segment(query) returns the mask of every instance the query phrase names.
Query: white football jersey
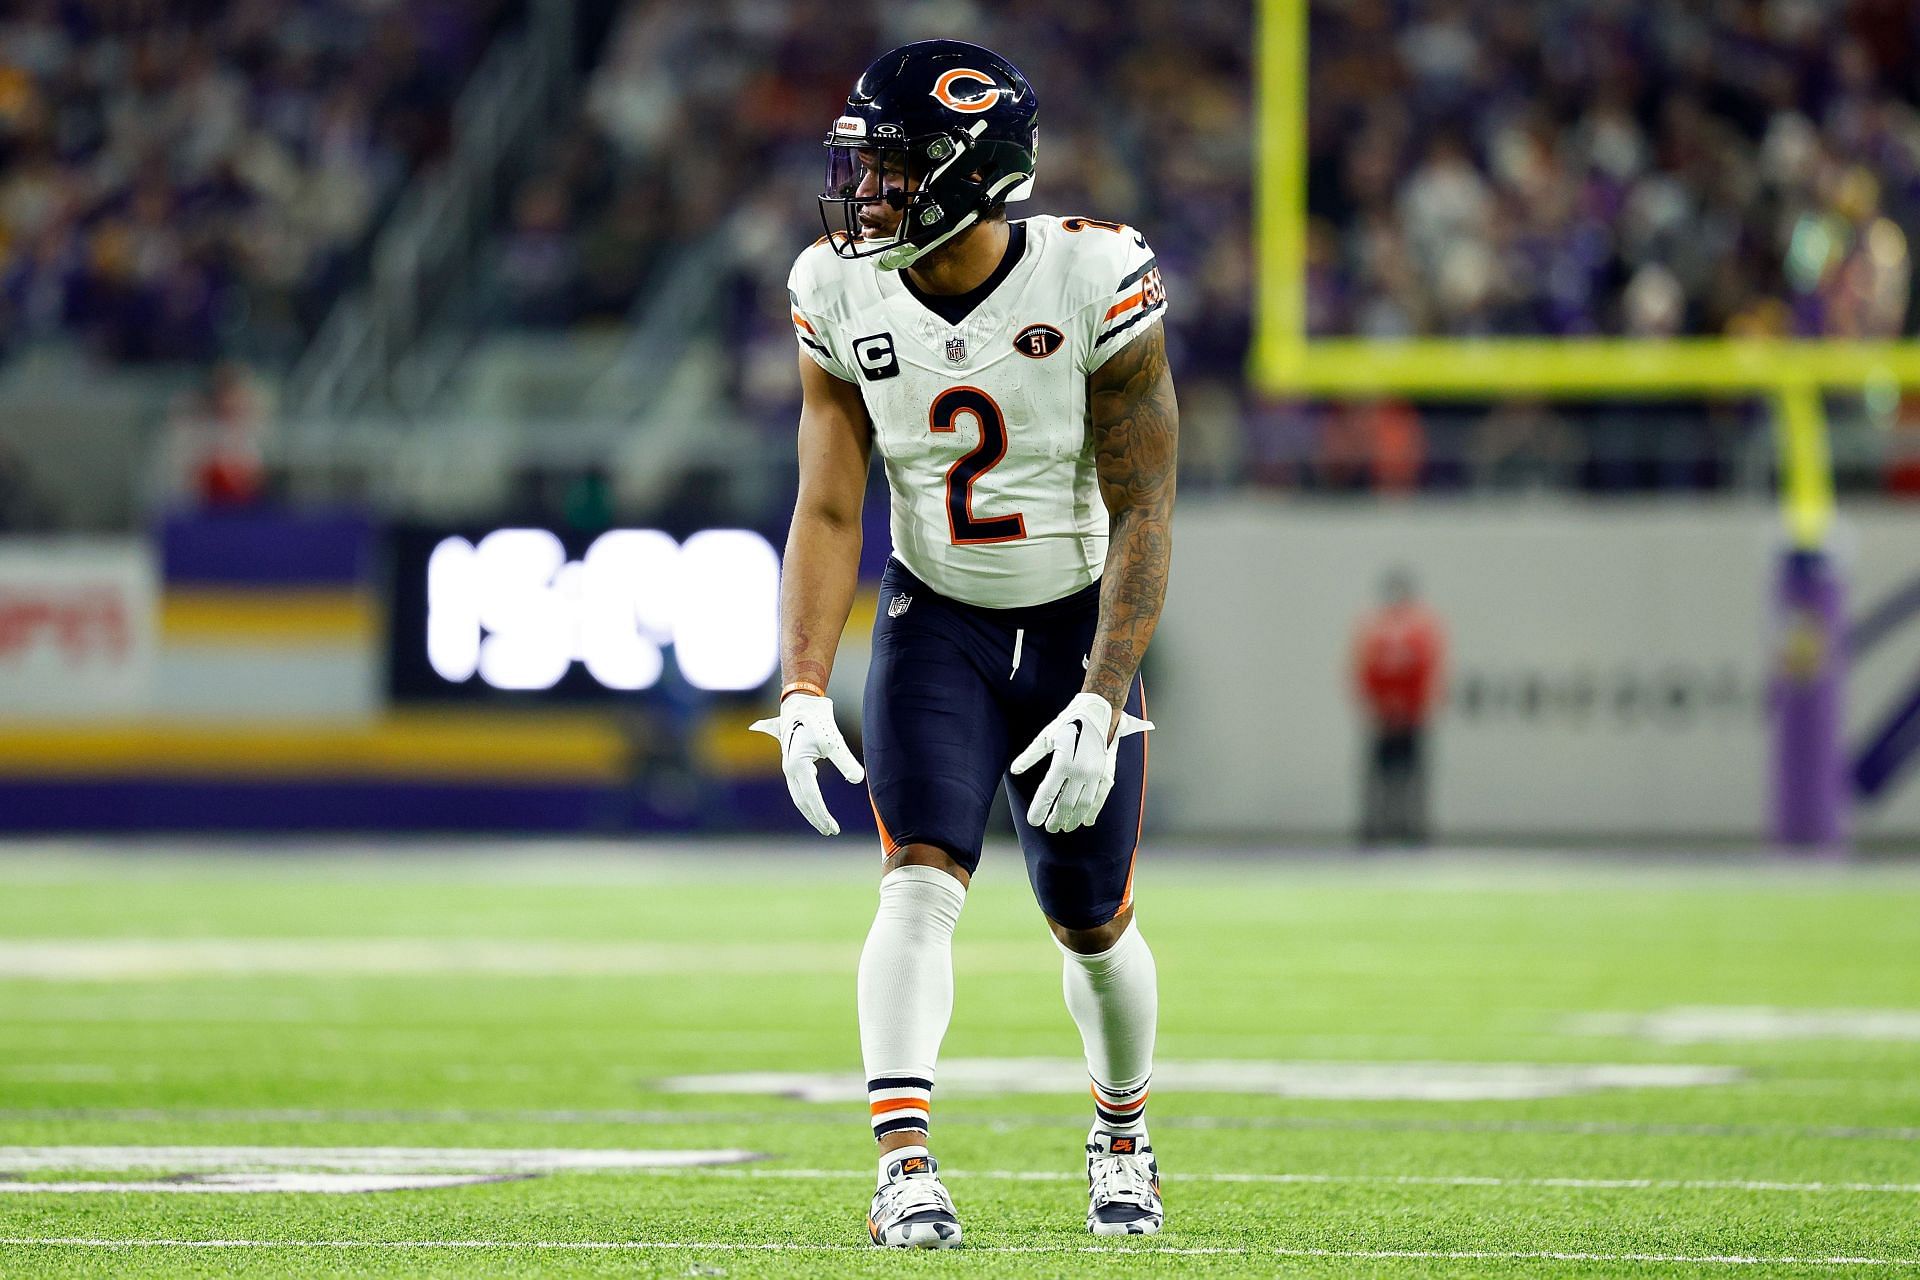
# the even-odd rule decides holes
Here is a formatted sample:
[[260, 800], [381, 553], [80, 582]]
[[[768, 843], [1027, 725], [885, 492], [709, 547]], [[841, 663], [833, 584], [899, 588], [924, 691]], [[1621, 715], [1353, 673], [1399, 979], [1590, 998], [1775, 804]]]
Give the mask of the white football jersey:
[[842, 260], [824, 239], [798, 256], [789, 280], [793, 324], [803, 349], [828, 372], [860, 387], [891, 488], [892, 553], [934, 590], [959, 601], [999, 609], [1057, 600], [1099, 579], [1104, 565], [1110, 521], [1097, 484], [1086, 376], [1147, 330], [1166, 308], [1165, 295], [1152, 250], [1132, 227], [1087, 219], [1037, 216], [1013, 224], [1022, 253], [967, 314], [952, 324], [915, 295], [901, 271], [879, 271], [870, 260]]

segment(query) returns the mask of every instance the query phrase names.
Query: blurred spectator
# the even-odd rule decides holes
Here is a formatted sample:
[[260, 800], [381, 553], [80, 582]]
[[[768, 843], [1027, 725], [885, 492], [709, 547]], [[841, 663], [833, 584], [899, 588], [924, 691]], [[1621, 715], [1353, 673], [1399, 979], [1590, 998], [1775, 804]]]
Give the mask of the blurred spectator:
[[581, 313], [584, 318], [620, 319], [626, 314], [654, 260], [665, 211], [665, 201], [644, 182], [627, 181], [604, 210], [585, 224], [580, 243]]
[[505, 237], [496, 276], [511, 321], [535, 327], [563, 324], [575, 318], [579, 274], [575, 233], [571, 224], [571, 202], [565, 189], [556, 179], [544, 177], [525, 184], [514, 202], [511, 227]]
[[1335, 407], [1322, 426], [1316, 472], [1318, 487], [1329, 492], [1368, 490], [1405, 495], [1419, 488], [1426, 456], [1425, 427], [1419, 415], [1403, 400], [1359, 401]]
[[44, 532], [58, 528], [59, 514], [35, 483], [23, 452], [13, 440], [0, 434], [0, 533], [10, 534]]
[[1579, 448], [1569, 425], [1545, 404], [1533, 401], [1517, 401], [1496, 407], [1477, 424], [1471, 437], [1468, 460], [1476, 487], [1497, 491], [1548, 490], [1572, 486]]
[[1445, 632], [1439, 616], [1418, 599], [1414, 578], [1405, 568], [1395, 568], [1382, 581], [1382, 605], [1363, 619], [1355, 632], [1352, 668], [1355, 692], [1367, 722], [1368, 744], [1362, 800], [1361, 844], [1371, 845], [1386, 841], [1423, 845], [1428, 835], [1426, 804], [1427, 724], [1440, 699], [1444, 680]]
[[266, 471], [261, 442], [269, 413], [266, 395], [251, 371], [233, 361], [224, 361], [212, 367], [203, 386], [180, 397], [174, 405], [169, 422], [169, 446], [185, 488], [200, 507], [210, 509], [249, 506], [265, 496]]
[[1888, 494], [1906, 499], [1920, 499], [1920, 402], [1908, 396], [1902, 402], [1889, 434], [1885, 487]]

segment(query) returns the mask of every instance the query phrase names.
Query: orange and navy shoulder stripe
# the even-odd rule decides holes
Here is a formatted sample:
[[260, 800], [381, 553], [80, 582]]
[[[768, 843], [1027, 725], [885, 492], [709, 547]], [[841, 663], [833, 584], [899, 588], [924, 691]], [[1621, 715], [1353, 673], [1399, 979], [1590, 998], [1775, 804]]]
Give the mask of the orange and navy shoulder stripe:
[[803, 346], [810, 348], [827, 359], [833, 359], [830, 351], [818, 338], [818, 334], [811, 322], [800, 311], [798, 295], [789, 290], [791, 319], [796, 329], [796, 335]]
[[1149, 258], [1146, 262], [1129, 274], [1116, 286], [1114, 293], [1121, 296], [1106, 310], [1101, 322], [1104, 327], [1094, 342], [1096, 347], [1165, 309], [1164, 289], [1160, 289], [1156, 258]]

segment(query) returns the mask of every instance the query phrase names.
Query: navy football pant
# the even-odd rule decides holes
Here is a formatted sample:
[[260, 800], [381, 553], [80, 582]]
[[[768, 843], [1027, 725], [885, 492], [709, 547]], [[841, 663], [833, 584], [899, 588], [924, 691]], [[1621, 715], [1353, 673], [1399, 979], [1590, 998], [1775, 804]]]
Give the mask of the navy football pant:
[[[1018, 777], [1007, 772], [1009, 764], [1081, 689], [1097, 621], [1099, 583], [1044, 605], [1010, 609], [976, 607], [940, 596], [891, 558], [880, 589], [863, 713], [864, 761], [882, 845], [888, 853], [914, 842], [939, 847], [972, 875], [978, 864], [995, 788], [1005, 786], [1036, 899], [1049, 918], [1072, 930], [1104, 925], [1130, 903], [1133, 862], [1140, 835], [1148, 734], [1130, 735], [1120, 743], [1115, 784], [1094, 824], [1057, 835], [1029, 825], [1025, 814], [1048, 766], [1045, 760]], [[1136, 676], [1125, 709], [1145, 719], [1143, 687]]]

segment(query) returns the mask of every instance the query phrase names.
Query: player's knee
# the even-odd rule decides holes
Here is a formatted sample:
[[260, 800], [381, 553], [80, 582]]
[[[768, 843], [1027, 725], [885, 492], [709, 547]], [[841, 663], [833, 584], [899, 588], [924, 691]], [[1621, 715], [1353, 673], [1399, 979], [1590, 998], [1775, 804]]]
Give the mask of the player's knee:
[[908, 866], [924, 866], [936, 868], [950, 874], [964, 886], [970, 884], [970, 876], [966, 869], [946, 851], [932, 844], [911, 843], [899, 847], [884, 860], [882, 871], [883, 876], [901, 867]]
[[1105, 924], [1082, 929], [1069, 928], [1049, 918], [1048, 923], [1056, 937], [1067, 949], [1081, 955], [1096, 955], [1112, 949], [1119, 941], [1133, 920], [1133, 909], [1129, 906], [1123, 909]]

